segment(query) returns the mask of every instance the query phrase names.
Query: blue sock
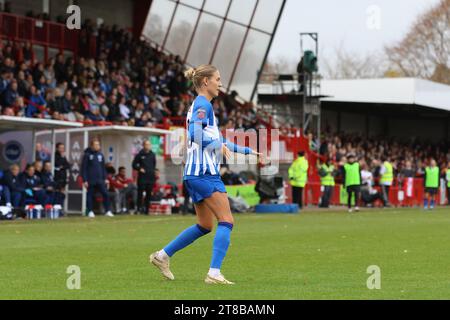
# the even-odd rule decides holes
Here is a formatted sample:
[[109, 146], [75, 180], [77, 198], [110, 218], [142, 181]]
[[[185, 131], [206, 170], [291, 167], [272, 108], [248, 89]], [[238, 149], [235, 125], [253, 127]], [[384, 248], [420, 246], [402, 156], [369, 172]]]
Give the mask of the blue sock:
[[424, 199], [424, 208], [428, 208], [428, 199]]
[[210, 267], [216, 269], [220, 269], [223, 261], [226, 255], [230, 242], [230, 238], [231, 232], [233, 228], [233, 224], [225, 222], [219, 222], [213, 244], [213, 251], [211, 265]]
[[435, 204], [435, 200], [431, 200], [430, 208], [434, 208]]
[[188, 228], [178, 235], [172, 242], [167, 245], [164, 250], [170, 258], [178, 251], [184, 248], [192, 243], [197, 239], [211, 232], [210, 230], [204, 228], [197, 224]]

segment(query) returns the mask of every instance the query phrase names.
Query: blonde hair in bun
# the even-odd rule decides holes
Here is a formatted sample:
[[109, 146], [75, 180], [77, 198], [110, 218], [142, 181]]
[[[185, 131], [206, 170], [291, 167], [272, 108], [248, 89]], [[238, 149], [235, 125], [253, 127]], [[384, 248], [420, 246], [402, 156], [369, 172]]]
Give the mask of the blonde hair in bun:
[[185, 71], [185, 77], [192, 82], [195, 88], [195, 89], [199, 89], [202, 87], [202, 83], [205, 77], [206, 78], [211, 78], [218, 69], [214, 66], [210, 65], [201, 65], [196, 68], [189, 68], [189, 69]]

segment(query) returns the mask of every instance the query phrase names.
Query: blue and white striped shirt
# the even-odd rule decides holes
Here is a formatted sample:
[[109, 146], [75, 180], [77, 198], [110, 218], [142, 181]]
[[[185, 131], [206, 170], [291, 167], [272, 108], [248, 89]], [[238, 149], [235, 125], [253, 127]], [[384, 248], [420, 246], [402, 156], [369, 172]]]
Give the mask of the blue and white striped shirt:
[[228, 141], [221, 135], [215, 115], [211, 103], [203, 96], [198, 96], [194, 101], [188, 112], [186, 121], [187, 135], [187, 155], [184, 173], [184, 180], [205, 175], [220, 175], [220, 166], [222, 159], [221, 149], [223, 144], [226, 144], [229, 149], [236, 153], [249, 154], [253, 151], [247, 147], [242, 147]]

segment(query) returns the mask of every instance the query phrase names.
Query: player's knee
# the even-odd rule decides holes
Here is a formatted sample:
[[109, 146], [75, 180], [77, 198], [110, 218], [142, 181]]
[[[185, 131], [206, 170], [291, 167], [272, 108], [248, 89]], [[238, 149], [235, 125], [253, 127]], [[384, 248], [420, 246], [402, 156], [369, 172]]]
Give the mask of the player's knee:
[[232, 215], [228, 215], [224, 216], [217, 220], [220, 222], [224, 222], [229, 223], [233, 225], [234, 225], [234, 219]]
[[214, 226], [213, 227], [213, 223], [205, 223], [201, 222], [203, 223], [198, 223], [198, 226], [201, 227], [202, 231], [204, 231], [204, 233], [210, 233]]

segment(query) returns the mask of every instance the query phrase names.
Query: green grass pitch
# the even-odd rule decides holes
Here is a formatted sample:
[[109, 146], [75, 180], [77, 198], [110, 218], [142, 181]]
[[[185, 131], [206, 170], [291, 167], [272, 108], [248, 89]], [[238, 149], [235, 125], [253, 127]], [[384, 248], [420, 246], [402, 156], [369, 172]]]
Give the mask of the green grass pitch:
[[[236, 223], [229, 252], [222, 270], [229, 279], [236, 282], [235, 286], [220, 287], [206, 285], [203, 281], [209, 266], [213, 233], [201, 239], [172, 258], [171, 266], [177, 280], [172, 282], [164, 280], [157, 270], [148, 264], [148, 255], [164, 245], [185, 228], [196, 222], [193, 216], [146, 217], [142, 216], [129, 216], [110, 219], [99, 217], [94, 220], [83, 218], [69, 218], [58, 220], [0, 222], [0, 299], [264, 299], [450, 299], [450, 208], [441, 208], [427, 213], [419, 209], [365, 210], [354, 215], [343, 212], [303, 212], [297, 215], [236, 215]], [[66, 288], [67, 268], [70, 264], [81, 267], [81, 290], [70, 290]], [[377, 265], [381, 270], [381, 290], [368, 290], [366, 283], [368, 278], [367, 267]]]

